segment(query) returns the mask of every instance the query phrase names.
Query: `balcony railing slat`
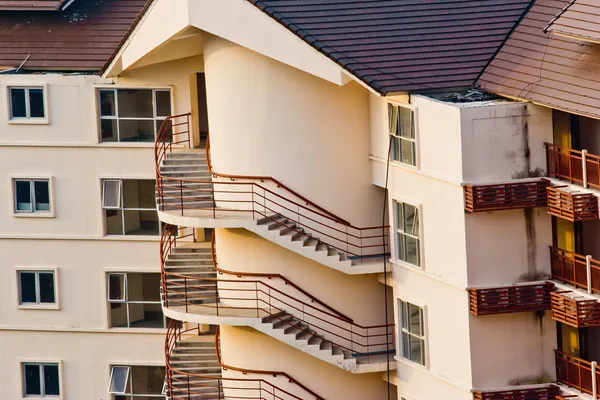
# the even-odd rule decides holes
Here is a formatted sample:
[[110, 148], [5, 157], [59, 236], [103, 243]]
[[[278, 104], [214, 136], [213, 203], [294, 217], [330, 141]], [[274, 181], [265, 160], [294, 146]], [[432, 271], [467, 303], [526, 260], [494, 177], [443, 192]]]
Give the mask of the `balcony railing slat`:
[[550, 181], [542, 178], [536, 181], [486, 185], [465, 185], [465, 209], [469, 212], [481, 212], [540, 207], [546, 207], [546, 188], [550, 185]]
[[556, 187], [547, 187], [547, 199], [548, 213], [555, 216], [575, 222], [598, 219], [598, 201], [595, 195], [591, 193], [570, 193], [560, 189], [565, 187], [558, 186]]
[[551, 384], [546, 387], [538, 388], [519, 389], [496, 391], [498, 390], [482, 391], [474, 391], [473, 396], [475, 400], [555, 400], [560, 392], [559, 387]]
[[550, 309], [550, 294], [554, 285], [549, 282], [543, 283], [527, 284], [515, 286], [493, 288], [479, 289], [473, 288], [469, 289], [470, 303], [470, 312], [474, 315], [483, 315], [509, 313], [547, 310]]
[[568, 296], [571, 292], [551, 292], [552, 319], [576, 328], [596, 327], [600, 326], [600, 303], [595, 300], [576, 299]]

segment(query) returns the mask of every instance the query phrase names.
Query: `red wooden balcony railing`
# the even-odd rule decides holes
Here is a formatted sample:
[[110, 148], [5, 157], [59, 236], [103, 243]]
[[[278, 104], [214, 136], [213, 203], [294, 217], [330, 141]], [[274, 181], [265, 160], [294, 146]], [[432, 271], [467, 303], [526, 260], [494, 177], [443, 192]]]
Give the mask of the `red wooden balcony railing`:
[[576, 328], [596, 327], [600, 326], [600, 303], [595, 300], [586, 300], [572, 292], [569, 291], [551, 292], [552, 319]]
[[590, 255], [586, 256], [564, 250], [551, 246], [550, 249], [552, 279], [574, 286], [574, 287], [586, 290], [590, 293], [600, 294], [600, 261], [593, 259]]
[[[395, 331], [393, 323], [367, 326], [359, 325], [292, 283], [285, 292], [258, 278], [255, 274], [244, 278], [245, 274], [237, 273], [229, 279], [206, 278], [190, 273], [177, 273], [165, 271], [164, 261], [176, 245], [176, 240], [170, 237], [174, 230], [166, 225], [161, 236], [161, 268], [163, 297], [166, 307], [180, 309], [185, 312], [203, 315], [255, 318], [262, 318], [282, 313], [290, 315], [295, 318], [287, 323], [291, 326], [298, 322], [305, 324], [315, 337], [320, 337], [349, 352], [355, 357], [369, 362], [370, 358], [395, 351]], [[213, 245], [213, 263], [218, 265]], [[296, 296], [289, 294], [293, 290], [301, 292]]]
[[[165, 346], [167, 396], [171, 400], [187, 400], [199, 398], [204, 394], [203, 398], [214, 400], [249, 400], [253, 399], [260, 400], [326, 400], [318, 395], [287, 374], [276, 371], [257, 371], [231, 367], [222, 364], [218, 348], [218, 339], [216, 336], [217, 344], [217, 356], [220, 367], [232, 369], [247, 374], [263, 375], [263, 378], [238, 378], [224, 377], [220, 374], [198, 374], [192, 373], [187, 369], [180, 369], [171, 360], [171, 355], [174, 348], [186, 335], [190, 336], [198, 332], [199, 326], [183, 330], [179, 321], [171, 320], [168, 325]], [[292, 384], [295, 390], [282, 388], [271, 381], [280, 376], [285, 377], [285, 384]]]
[[560, 391], [558, 385], [549, 385], [546, 387], [542, 387], [518, 389], [506, 390], [474, 391], [473, 394], [474, 399], [479, 400], [556, 400]]
[[474, 315], [484, 315], [510, 313], [547, 310], [550, 309], [550, 293], [554, 287], [553, 283], [545, 282], [504, 287], [480, 289], [474, 288], [469, 289], [470, 301], [470, 312]]
[[545, 143], [547, 156], [547, 166], [548, 176], [567, 181], [571, 183], [582, 184], [585, 188], [590, 187], [600, 189], [600, 156], [589, 153], [585, 150], [580, 151], [549, 143]]
[[572, 190], [565, 186], [547, 187], [547, 199], [548, 213], [557, 217], [576, 222], [598, 219], [598, 199], [593, 193], [583, 193]]
[[600, 387], [600, 375], [595, 367], [595, 363], [576, 357], [572, 356], [555, 349], [556, 373], [557, 381], [570, 387], [575, 388], [583, 393], [591, 395], [596, 391], [596, 398], [600, 397], [597, 391]]
[[538, 180], [527, 182], [517, 182], [501, 184], [475, 185], [465, 185], [465, 209], [469, 212], [474, 212], [493, 211], [539, 207], [546, 207], [546, 188], [550, 185], [550, 181], [542, 178]]
[[[290, 189], [272, 177], [260, 176], [249, 176], [222, 174], [214, 171], [210, 157], [210, 143], [208, 139], [206, 150], [209, 170], [212, 176], [223, 180], [199, 180], [165, 176], [161, 174], [160, 166], [164, 158], [175, 149], [174, 144], [190, 143], [189, 114], [168, 117], [159, 130], [155, 144], [155, 165], [157, 180], [157, 196], [159, 209], [168, 211], [214, 219], [236, 217], [242, 219], [261, 220], [265, 223], [276, 223], [292, 232], [316, 238], [320, 242], [347, 255], [354, 265], [374, 259], [383, 257], [389, 253], [389, 226], [356, 227]], [[279, 216], [287, 219], [282, 221]]]

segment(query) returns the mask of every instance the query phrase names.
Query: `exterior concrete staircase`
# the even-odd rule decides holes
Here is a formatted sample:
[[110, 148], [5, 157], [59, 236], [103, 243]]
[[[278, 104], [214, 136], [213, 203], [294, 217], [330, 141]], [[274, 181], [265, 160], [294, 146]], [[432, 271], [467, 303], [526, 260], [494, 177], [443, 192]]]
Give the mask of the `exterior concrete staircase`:
[[[316, 357], [331, 364], [336, 365], [352, 373], [365, 372], [382, 371], [381, 366], [386, 363], [386, 359], [385, 355], [365, 357], [359, 357], [354, 354], [350, 350], [335, 344], [325, 338], [314, 330], [307, 324], [287, 312], [281, 312], [262, 318], [260, 325], [254, 328], [292, 346]], [[392, 366], [395, 370], [395, 361]]]
[[[176, 306], [178, 302], [186, 302], [189, 304], [215, 304], [217, 301], [217, 274], [213, 264], [211, 247], [207, 244], [190, 244], [171, 248], [171, 253], [167, 255], [165, 262], [166, 280], [166, 285], [169, 298]], [[183, 275], [186, 277], [181, 277], [177, 275]]]
[[160, 171], [163, 178], [164, 210], [179, 210], [183, 198], [184, 207], [192, 209], [195, 208], [210, 208], [214, 206], [213, 197], [211, 192], [212, 186], [210, 183], [184, 182], [168, 178], [183, 178], [187, 180], [210, 182], [211, 178], [205, 153], [199, 149], [193, 150], [193, 149], [167, 153], [160, 166]]
[[173, 372], [171, 385], [172, 389], [171, 397], [174, 399], [198, 400], [207, 399], [224, 399], [222, 385], [218, 383], [221, 376], [221, 368], [218, 361], [216, 345], [214, 341], [204, 341], [197, 338], [186, 339], [183, 336], [184, 340], [177, 342], [175, 347], [172, 351], [170, 357], [170, 366]]

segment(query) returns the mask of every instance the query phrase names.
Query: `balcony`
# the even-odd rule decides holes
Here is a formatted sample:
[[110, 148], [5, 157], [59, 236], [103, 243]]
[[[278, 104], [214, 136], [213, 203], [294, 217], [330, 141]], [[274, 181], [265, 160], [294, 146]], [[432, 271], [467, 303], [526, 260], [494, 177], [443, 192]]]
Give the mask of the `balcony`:
[[513, 183], [486, 185], [465, 185], [465, 209], [469, 212], [484, 212], [527, 208], [542, 207], [546, 207], [546, 188], [550, 185], [550, 181], [546, 179], [541, 179], [533, 181]]
[[594, 259], [589, 255], [586, 256], [560, 249], [556, 247], [550, 247], [551, 265], [551, 269], [552, 279], [587, 291], [590, 295], [591, 293], [600, 294], [600, 261]]
[[[600, 375], [596, 368], [596, 363], [572, 356], [557, 350], [555, 352], [557, 382], [576, 389], [583, 393], [590, 395], [597, 395], [594, 397], [598, 398], [597, 391], [600, 381]], [[573, 399], [569, 396], [564, 396], [565, 399]]]
[[545, 143], [547, 158], [547, 171], [549, 176], [572, 183], [581, 185], [585, 188], [590, 187], [596, 189], [600, 189], [600, 156], [590, 154], [585, 150], [580, 151], [548, 143]]
[[595, 300], [586, 299], [574, 292], [568, 291], [563, 291], [559, 292], [551, 292], [552, 319], [576, 328], [600, 327], [600, 303]]
[[556, 400], [560, 391], [558, 385], [548, 385], [545, 387], [528, 388], [507, 390], [473, 391], [473, 397], [476, 400]]
[[504, 287], [480, 289], [473, 288], [469, 289], [470, 303], [470, 313], [478, 316], [485, 315], [537, 311], [541, 311], [550, 309], [550, 293], [554, 287], [553, 283], [545, 282]]
[[573, 222], [577, 222], [598, 219], [598, 199], [593, 193], [583, 193], [565, 186], [557, 186], [555, 187], [547, 187], [547, 199], [548, 213], [554, 216], [568, 220]]

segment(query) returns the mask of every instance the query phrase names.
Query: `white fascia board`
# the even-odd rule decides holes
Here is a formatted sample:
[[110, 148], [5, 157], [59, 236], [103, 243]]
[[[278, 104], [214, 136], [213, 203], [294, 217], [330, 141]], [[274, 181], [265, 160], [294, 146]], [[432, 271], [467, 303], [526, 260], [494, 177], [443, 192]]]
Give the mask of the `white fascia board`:
[[117, 55], [106, 70], [102, 77], [108, 77], [115, 76], [125, 70], [145, 56], [162, 45], [179, 32], [189, 26], [189, 13], [188, 0], [154, 0], [151, 5], [119, 51]]
[[342, 86], [349, 82], [344, 69], [257, 8], [246, 0], [195, 0], [190, 3], [190, 24], [206, 32], [230, 41], [268, 57], [338, 85]]

